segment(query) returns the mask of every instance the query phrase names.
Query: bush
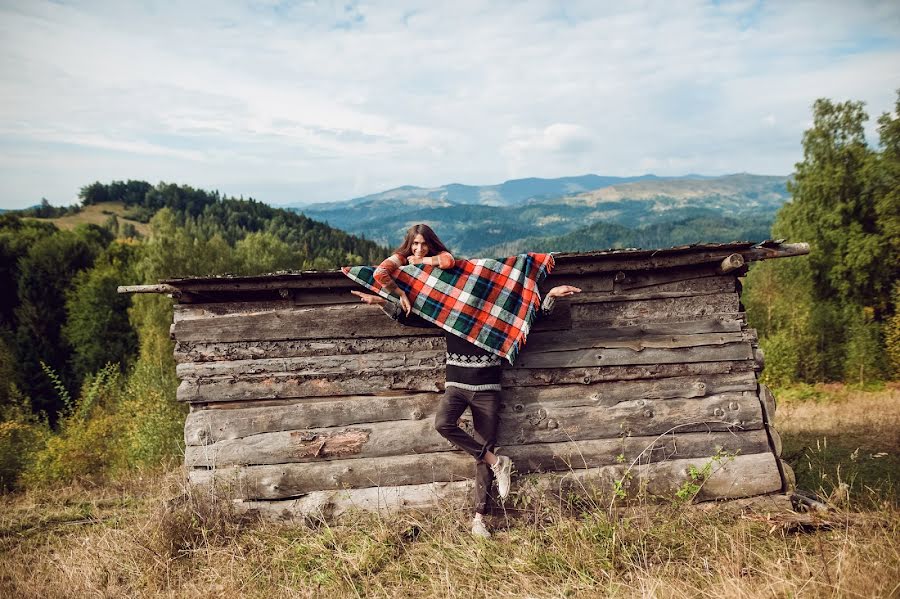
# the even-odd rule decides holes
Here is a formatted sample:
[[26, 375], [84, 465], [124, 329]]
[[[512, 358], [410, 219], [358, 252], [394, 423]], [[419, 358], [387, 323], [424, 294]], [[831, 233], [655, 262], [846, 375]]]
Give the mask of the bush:
[[114, 412], [123, 388], [118, 365], [110, 364], [85, 380], [78, 398], [73, 402], [60, 421], [58, 434], [49, 436], [44, 447], [35, 454], [23, 477], [29, 486], [39, 486], [81, 478], [97, 481], [101, 481], [114, 470], [117, 463], [117, 441], [121, 436], [122, 425]]
[[0, 411], [0, 491], [18, 490], [21, 476], [33, 463], [36, 456], [45, 446], [50, 436], [50, 430], [46, 420], [33, 414], [29, 401], [12, 385], [9, 390], [10, 400]]

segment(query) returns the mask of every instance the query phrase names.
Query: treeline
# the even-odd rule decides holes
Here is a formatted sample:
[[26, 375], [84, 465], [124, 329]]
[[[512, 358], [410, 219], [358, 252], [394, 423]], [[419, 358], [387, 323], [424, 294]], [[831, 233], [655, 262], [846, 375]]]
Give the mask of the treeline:
[[302, 216], [249, 200], [228, 198], [186, 186], [133, 182], [89, 185], [81, 190], [82, 203], [123, 202], [131, 209], [152, 212], [147, 237], [138, 239], [110, 219], [106, 226], [80, 225], [71, 231], [13, 212], [0, 215], [0, 385], [0, 487], [11, 488], [23, 472], [37, 482], [152, 463], [177, 452], [184, 409], [175, 402], [176, 381], [168, 328], [171, 318], [171, 300], [157, 296], [132, 297], [115, 292], [118, 285], [158, 282], [161, 278], [218, 274], [258, 274], [280, 270], [323, 269], [374, 262], [386, 256], [386, 249]]
[[794, 180], [788, 184], [793, 199], [778, 212], [772, 231], [776, 237], [811, 243], [810, 256], [755, 264], [747, 277], [744, 301], [751, 324], [759, 331], [766, 356], [765, 378], [774, 383], [845, 381], [863, 384], [900, 375], [900, 281], [900, 90], [894, 112], [878, 118], [879, 147], [868, 145], [864, 132], [868, 117], [861, 102], [834, 103], [823, 98], [815, 102], [813, 126], [803, 136], [803, 160], [797, 164]]

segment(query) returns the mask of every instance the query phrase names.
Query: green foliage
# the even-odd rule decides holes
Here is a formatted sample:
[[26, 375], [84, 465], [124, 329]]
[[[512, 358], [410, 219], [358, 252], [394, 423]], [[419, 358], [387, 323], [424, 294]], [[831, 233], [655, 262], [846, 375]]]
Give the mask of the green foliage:
[[117, 293], [117, 286], [132, 283], [135, 278], [134, 265], [138, 252], [138, 246], [127, 243], [113, 242], [102, 252], [91, 269], [80, 272], [73, 278], [72, 285], [66, 292], [66, 310], [67, 318], [62, 330], [63, 337], [72, 348], [70, 360], [74, 376], [79, 380], [109, 363], [127, 363], [137, 350], [137, 337], [128, 320], [127, 310], [131, 302], [130, 296]]
[[754, 265], [746, 279], [744, 299], [750, 323], [759, 330], [768, 361], [764, 377], [775, 386], [798, 381], [854, 380], [864, 384], [889, 374], [885, 358], [885, 340], [891, 338], [888, 324], [898, 305], [890, 290], [900, 271], [900, 262], [897, 258], [900, 210], [897, 206], [900, 180], [899, 142], [900, 126], [895, 118], [884, 114], [879, 120], [881, 151], [872, 150], [866, 143], [864, 129], [867, 116], [860, 102], [835, 103], [822, 99], [813, 104], [814, 122], [803, 138], [804, 156], [789, 187], [794, 199], [779, 211], [773, 229], [775, 236], [811, 243], [810, 257]]
[[126, 467], [153, 466], [173, 457], [183, 454], [183, 427], [187, 407], [178, 403], [175, 394], [178, 383], [172, 358], [173, 344], [168, 335], [168, 325], [171, 319], [171, 301], [161, 296], [142, 296], [136, 298], [129, 313], [133, 325], [140, 337], [140, 347], [138, 360], [128, 378], [121, 407], [124, 425], [120, 457]]
[[29, 486], [39, 486], [79, 479], [98, 481], [103, 479], [114, 470], [118, 462], [116, 448], [121, 429], [121, 419], [116, 416], [116, 403], [121, 392], [122, 382], [116, 366], [110, 365], [85, 380], [78, 399], [60, 421], [57, 433], [50, 436], [41, 450], [37, 452], [23, 476]]
[[66, 317], [65, 308], [66, 292], [75, 276], [92, 265], [94, 259], [111, 240], [109, 233], [99, 227], [87, 226], [71, 231], [57, 231], [37, 238], [17, 261], [17, 304], [14, 311], [16, 355], [21, 371], [24, 391], [32, 398], [35, 409], [45, 411], [52, 420], [62, 407], [41, 368], [40, 362], [48, 363], [68, 388], [77, 387], [77, 382], [72, 376], [68, 363], [71, 348], [60, 333]]
[[29, 401], [19, 392], [17, 387], [13, 384], [4, 389], [8, 397], [0, 406], [0, 491], [10, 491], [18, 488], [21, 474], [31, 467], [38, 453], [42, 450], [50, 436], [50, 430], [45, 420], [33, 413]]

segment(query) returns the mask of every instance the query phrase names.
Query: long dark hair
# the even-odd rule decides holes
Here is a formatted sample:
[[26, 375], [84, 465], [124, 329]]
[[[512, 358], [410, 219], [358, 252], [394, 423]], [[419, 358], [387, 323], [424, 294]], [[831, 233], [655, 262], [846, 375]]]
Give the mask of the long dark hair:
[[417, 234], [422, 235], [429, 249], [429, 255], [434, 256], [448, 250], [435, 233], [427, 224], [417, 224], [410, 227], [402, 244], [393, 252], [402, 255], [405, 259], [412, 255], [412, 243]]

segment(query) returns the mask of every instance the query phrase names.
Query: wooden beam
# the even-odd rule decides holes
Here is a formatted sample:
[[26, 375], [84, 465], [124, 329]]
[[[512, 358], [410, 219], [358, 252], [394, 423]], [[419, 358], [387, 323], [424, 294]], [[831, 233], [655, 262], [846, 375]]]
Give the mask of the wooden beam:
[[[250, 400], [264, 400], [383, 394], [387, 392], [443, 392], [445, 379], [445, 367], [413, 369], [396, 372], [360, 372], [317, 374], [302, 373], [228, 376], [183, 380], [177, 390], [177, 400], [195, 403], [228, 402]], [[564, 384], [587, 384], [604, 381], [617, 381], [754, 372], [759, 366], [752, 360], [675, 364], [654, 364], [631, 366], [605, 366], [588, 368], [542, 369], [507, 368], [502, 373], [503, 388], [559, 385]]]
[[[240, 499], [281, 499], [324, 490], [421, 484], [465, 479], [473, 475], [474, 461], [470, 456], [457, 452], [438, 452], [418, 455], [347, 459], [316, 463], [289, 463], [213, 469], [194, 469], [189, 471], [190, 481], [197, 483], [209, 482], [216, 477], [234, 480]], [[548, 443], [510, 447], [507, 452], [520, 473], [574, 470], [615, 464], [624, 457], [625, 463], [648, 463], [685, 458], [707, 458], [723, 452], [738, 452], [743, 455], [765, 452], [773, 459], [764, 430], [741, 433], [690, 433], [649, 438], [629, 437], [621, 439], [586, 441], [579, 443]]]
[[[266, 501], [254, 500], [236, 500], [233, 506], [238, 513], [249, 514], [268, 520], [288, 522], [311, 516], [337, 517], [350, 511], [364, 510], [389, 513], [403, 510], [456, 509], [470, 510], [473, 480], [414, 485], [374, 487], [311, 492], [298, 498]], [[588, 469], [576, 469], [566, 473], [531, 474], [521, 480], [513, 489], [516, 496], [537, 498], [547, 495], [568, 500], [572, 493], [585, 499], [600, 501], [604, 507], [614, 494], [614, 481], [625, 480], [632, 494], [638, 489], [644, 489], [650, 499], [671, 500], [678, 489], [691, 480], [688, 473], [691, 467], [701, 469], [706, 464], [696, 459], [674, 459], [669, 461], [635, 466], [629, 472], [629, 477], [625, 477], [626, 465], [614, 465]], [[717, 500], [756, 496], [777, 491], [781, 484], [771, 454], [740, 455], [715, 465], [709, 478], [700, 489], [697, 500]], [[229, 480], [219, 476], [216, 483], [228, 486]]]
[[[551, 443], [592, 441], [607, 439], [619, 444], [621, 435], [640, 437], [663, 434], [673, 429], [679, 432], [738, 431], [742, 433], [761, 429], [763, 425], [759, 404], [754, 395], [726, 394], [707, 398], [686, 400], [641, 400], [638, 405], [619, 404], [613, 407], [569, 408], [544, 405], [525, 412], [503, 415], [498, 435], [498, 443], [508, 450], [520, 445]], [[234, 439], [225, 439], [204, 445], [186, 445], [185, 462], [188, 467], [212, 468], [225, 466], [317, 462], [355, 458], [371, 458], [450, 451], [455, 449], [434, 430], [433, 419], [407, 420], [357, 424], [347, 427], [315, 428], [262, 433]], [[186, 428], [186, 438], [204, 437], [203, 431], [189, 434]], [[464, 428], [472, 434], [471, 419], [464, 419]], [[762, 437], [768, 446], [768, 439], [763, 431]]]
[[[413, 420], [432, 419], [441, 393], [419, 393], [418, 394], [350, 396], [315, 400], [297, 399], [210, 403], [207, 408], [192, 410], [185, 422], [185, 440], [187, 445], [204, 445], [226, 439], [234, 439], [262, 433], [311, 428], [335, 427], [396, 420]], [[751, 392], [757, 390], [754, 372], [700, 377], [686, 377], [644, 381], [601, 382], [588, 385], [569, 385], [511, 388], [502, 391], [502, 414], [521, 414], [548, 405], [558, 408], [574, 408], [593, 409], [646, 400], [690, 399], [729, 393]]]

